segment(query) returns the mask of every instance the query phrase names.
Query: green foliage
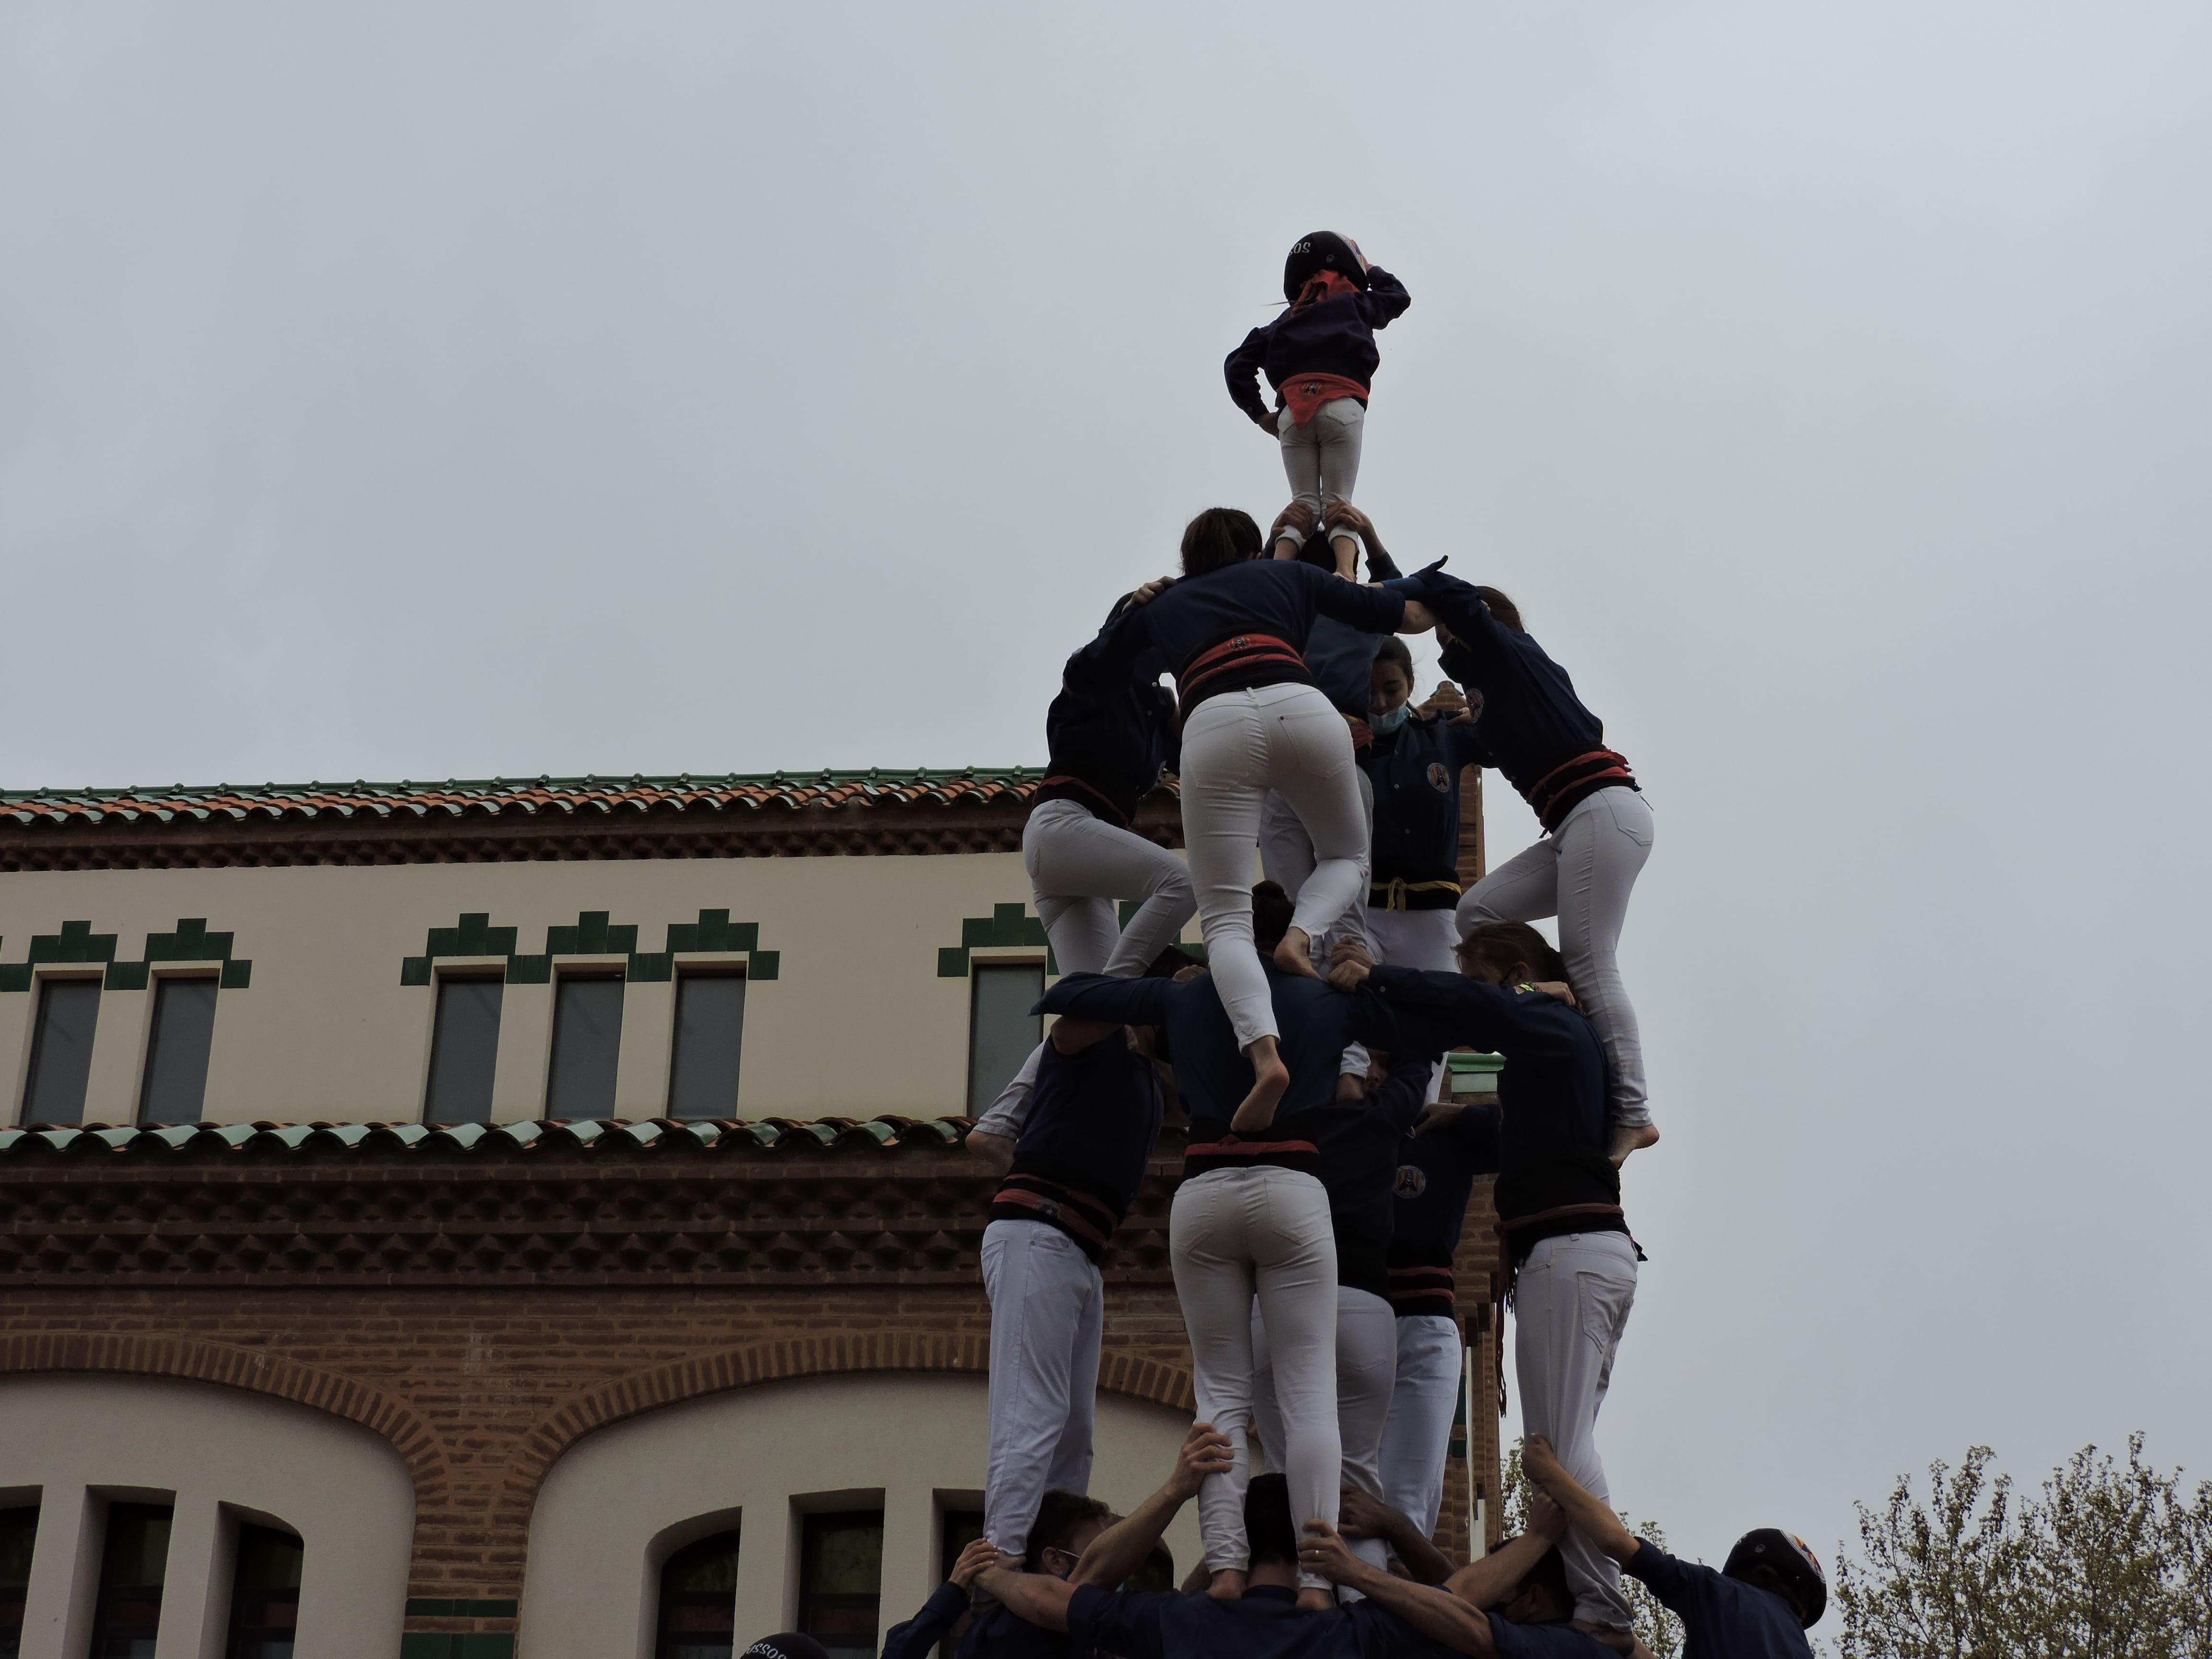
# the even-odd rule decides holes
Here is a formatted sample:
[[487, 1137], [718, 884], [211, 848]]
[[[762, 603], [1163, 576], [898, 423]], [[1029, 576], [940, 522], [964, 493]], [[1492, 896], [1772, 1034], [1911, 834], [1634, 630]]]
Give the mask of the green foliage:
[[1991, 1450], [1975, 1446], [1955, 1470], [1940, 1461], [1930, 1466], [1925, 1504], [1901, 1477], [1881, 1510], [1859, 1506], [1861, 1559], [1838, 1559], [1835, 1601], [1842, 1659], [2212, 1659], [2212, 1482], [2185, 1492], [2179, 1471], [2165, 1474], [2142, 1462], [2142, 1436], [2130, 1436], [2124, 1464], [2087, 1446], [2053, 1473], [2033, 1498], [2017, 1503], [2008, 1477], [1990, 1477]]
[[[1620, 1582], [1632, 1608], [1636, 1636], [1657, 1659], [1677, 1659], [1685, 1637], [1681, 1622], [1638, 1580], [1625, 1576]], [[1502, 1520], [1504, 1534], [1509, 1537], [1526, 1530], [1536, 1488], [1522, 1467], [1521, 1443], [1516, 1440], [1506, 1454], [1504, 1470]], [[1637, 1523], [1623, 1512], [1621, 1519], [1632, 1534], [1647, 1539], [1662, 1550], [1668, 1548], [1664, 1530], [1653, 1522]]]

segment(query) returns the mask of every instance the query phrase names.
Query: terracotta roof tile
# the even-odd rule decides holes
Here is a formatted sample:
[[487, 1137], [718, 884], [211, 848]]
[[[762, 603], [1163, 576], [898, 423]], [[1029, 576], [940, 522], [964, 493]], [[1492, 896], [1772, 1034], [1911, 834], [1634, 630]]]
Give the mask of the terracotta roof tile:
[[33, 827], [122, 823], [230, 820], [241, 823], [522, 817], [548, 815], [684, 812], [908, 804], [977, 805], [1030, 799], [1046, 774], [1040, 767], [946, 771], [884, 769], [748, 775], [507, 779], [427, 781], [143, 787], [102, 789], [0, 791], [0, 823]]
[[971, 1125], [967, 1118], [918, 1119], [881, 1115], [873, 1118], [834, 1117], [808, 1121], [779, 1118], [762, 1120], [532, 1121], [497, 1124], [270, 1122], [169, 1126], [30, 1125], [0, 1127], [0, 1160], [58, 1153], [79, 1158], [118, 1153], [193, 1155], [338, 1152], [380, 1156], [419, 1152], [425, 1156], [509, 1157], [529, 1151], [633, 1154], [649, 1150], [864, 1152], [906, 1147], [939, 1148], [962, 1144]]

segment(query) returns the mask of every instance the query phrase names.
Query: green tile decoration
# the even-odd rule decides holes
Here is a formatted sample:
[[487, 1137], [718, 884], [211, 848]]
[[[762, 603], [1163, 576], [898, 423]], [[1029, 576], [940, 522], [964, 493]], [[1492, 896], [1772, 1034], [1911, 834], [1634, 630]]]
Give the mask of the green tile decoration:
[[1028, 915], [1024, 905], [1018, 902], [995, 904], [991, 917], [963, 919], [961, 945], [939, 949], [937, 977], [962, 979], [969, 975], [970, 953], [979, 948], [1046, 947], [1048, 955], [1047, 973], [1056, 975], [1058, 972], [1042, 921]]
[[222, 963], [220, 986], [226, 988], [242, 988], [250, 984], [251, 961], [233, 959], [234, 933], [210, 933], [204, 918], [179, 919], [173, 933], [149, 933], [143, 958], [136, 962], [116, 961], [117, 934], [93, 934], [89, 921], [64, 921], [58, 934], [33, 935], [27, 963], [0, 965], [0, 992], [30, 990], [36, 964], [105, 963], [102, 990], [144, 991], [150, 984], [150, 965], [166, 963]]
[[780, 953], [757, 949], [758, 924], [730, 921], [728, 909], [701, 909], [696, 921], [669, 923], [666, 948], [657, 953], [639, 951], [637, 924], [611, 924], [609, 911], [580, 912], [576, 924], [549, 926], [543, 952], [526, 955], [515, 951], [519, 928], [490, 927], [489, 913], [463, 913], [453, 928], [428, 928], [424, 955], [402, 958], [401, 986], [425, 988], [433, 983], [434, 960], [440, 957], [506, 957], [505, 982], [513, 986], [550, 983], [553, 957], [559, 955], [624, 955], [628, 959], [625, 977], [629, 982], [666, 982], [672, 980], [675, 953], [721, 951], [747, 954], [746, 976], [759, 980], [776, 980], [780, 972]]

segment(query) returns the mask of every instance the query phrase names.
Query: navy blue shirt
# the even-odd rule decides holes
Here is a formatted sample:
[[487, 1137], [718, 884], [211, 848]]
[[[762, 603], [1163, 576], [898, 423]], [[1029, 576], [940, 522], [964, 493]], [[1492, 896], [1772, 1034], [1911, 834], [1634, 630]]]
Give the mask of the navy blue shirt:
[[[1192, 1120], [1190, 1139], [1194, 1147], [1218, 1141], [1230, 1133], [1230, 1120], [1255, 1080], [1209, 974], [1201, 974], [1180, 984], [1165, 978], [1121, 979], [1101, 975], [1068, 975], [1048, 989], [1033, 1012], [1120, 1023], [1164, 1026], [1168, 1035], [1176, 1089]], [[1333, 1103], [1343, 1048], [1355, 1041], [1397, 1054], [1396, 1027], [1378, 1000], [1364, 994], [1348, 996], [1333, 990], [1322, 981], [1281, 972], [1263, 957], [1279, 1033], [1279, 1052], [1291, 1077], [1274, 1120], [1286, 1136], [1305, 1134], [1304, 1117]], [[1316, 1172], [1317, 1155], [1311, 1153], [1245, 1161], [1280, 1162]]]
[[1498, 1170], [1500, 1113], [1496, 1104], [1466, 1106], [1454, 1121], [1405, 1139], [1401, 1144], [1394, 1178], [1394, 1225], [1387, 1257], [1394, 1310], [1404, 1316], [1456, 1314], [1452, 1271], [1474, 1179]]
[[1644, 1540], [1623, 1570], [1644, 1582], [1659, 1600], [1683, 1620], [1686, 1637], [1682, 1659], [1811, 1659], [1811, 1644], [1791, 1604], [1775, 1593], [1726, 1576], [1705, 1565], [1682, 1562]]
[[[1388, 1006], [1409, 1039], [1438, 1048], [1470, 1046], [1498, 1053], [1505, 1060], [1498, 1078], [1500, 1123], [1496, 1207], [1502, 1221], [1574, 1204], [1620, 1204], [1619, 1172], [1608, 1160], [1606, 1067], [1601, 1044], [1585, 1014], [1548, 994], [1492, 987], [1461, 975], [1420, 970], [1384, 963], [1371, 969], [1364, 987]], [[1625, 1222], [1584, 1216], [1568, 1223], [1545, 1224], [1561, 1232], [1626, 1231]], [[1516, 1257], [1547, 1233], [1540, 1229], [1512, 1237]]]
[[[1359, 763], [1370, 778], [1375, 799], [1370, 878], [1377, 887], [1393, 881], [1458, 883], [1462, 773], [1465, 766], [1491, 763], [1474, 721], [1465, 718], [1425, 717], [1413, 712], [1395, 732], [1376, 733], [1371, 745], [1360, 751]], [[1456, 892], [1438, 890], [1432, 895], [1411, 895], [1401, 908], [1447, 908], [1455, 902]]]
[[1573, 1628], [1571, 1623], [1515, 1624], [1493, 1613], [1487, 1615], [1499, 1659], [1611, 1659], [1613, 1650], [1603, 1646], [1589, 1635]]
[[1237, 1601], [1170, 1592], [1112, 1591], [1085, 1585], [1076, 1589], [1066, 1608], [1070, 1639], [1127, 1659], [1401, 1659], [1401, 1656], [1444, 1652], [1401, 1620], [1368, 1600], [1325, 1613], [1297, 1610], [1293, 1590], [1267, 1586], [1249, 1589]]
[[1164, 1098], [1155, 1066], [1115, 1031], [1073, 1054], [1063, 1054], [1048, 1042], [1043, 1047], [1026, 1121], [1016, 1142], [1008, 1176], [992, 1207], [992, 1218], [1039, 1220], [1065, 1231], [1096, 1259], [1101, 1254], [1142, 1184], [1164, 1115]]
[[1118, 827], [1127, 828], [1139, 800], [1154, 787], [1164, 770], [1175, 770], [1179, 762], [1179, 730], [1175, 698], [1158, 680], [1168, 665], [1137, 634], [1116, 628], [1120, 606], [1095, 639], [1070, 657], [1063, 669], [1062, 689], [1048, 710], [1047, 734], [1051, 777], [1076, 780], [1074, 783], [1048, 782], [1034, 799], [1074, 799]]
[[[1495, 618], [1469, 584], [1440, 573], [1427, 582], [1424, 596], [1454, 638], [1441, 654], [1445, 673], [1483, 697], [1475, 731], [1483, 751], [1481, 763], [1497, 767], [1527, 799], [1534, 786], [1570, 760], [1604, 747], [1604, 724], [1581, 702], [1565, 670], [1554, 662], [1529, 635], [1510, 629]], [[1551, 816], [1553, 823], [1572, 803], [1553, 803]]]
[[969, 1610], [970, 1601], [969, 1595], [950, 1581], [940, 1584], [914, 1618], [892, 1627], [886, 1638], [882, 1651], [882, 1659], [928, 1659], [948, 1631]]
[[[1261, 557], [1246, 560], [1200, 575], [1178, 579], [1147, 604], [1128, 609], [1113, 626], [1121, 636], [1116, 646], [1134, 656], [1147, 645], [1179, 676], [1194, 656], [1242, 633], [1267, 635], [1302, 650], [1318, 617], [1331, 617], [1361, 632], [1383, 635], [1396, 631], [1404, 621], [1404, 599], [1400, 592], [1365, 587], [1302, 562]], [[1250, 684], [1310, 681], [1311, 677], [1290, 671]], [[1407, 578], [1415, 596], [1426, 589], [1422, 578]]]
[[1388, 1258], [1394, 1219], [1393, 1188], [1400, 1145], [1425, 1108], [1427, 1086], [1435, 1064], [1431, 1055], [1393, 1055], [1386, 1083], [1363, 1101], [1321, 1108], [1301, 1121], [1302, 1131], [1319, 1149], [1319, 1176], [1328, 1194], [1338, 1258], [1338, 1284], [1387, 1298], [1389, 1295]]
[[1279, 390], [1285, 380], [1299, 375], [1336, 374], [1370, 386], [1380, 357], [1373, 331], [1386, 326], [1410, 306], [1410, 296], [1397, 278], [1377, 266], [1366, 270], [1367, 287], [1358, 293], [1340, 295], [1281, 313], [1267, 325], [1253, 329], [1224, 362], [1224, 375], [1231, 398], [1254, 419], [1265, 419], [1268, 410], [1258, 390], [1255, 377], [1264, 372], [1271, 386]]

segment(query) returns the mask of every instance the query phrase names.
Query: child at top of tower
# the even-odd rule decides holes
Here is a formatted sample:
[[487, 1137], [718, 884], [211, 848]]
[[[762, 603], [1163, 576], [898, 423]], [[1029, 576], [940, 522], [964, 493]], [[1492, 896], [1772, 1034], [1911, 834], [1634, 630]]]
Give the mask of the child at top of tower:
[[[1367, 261], [1354, 241], [1335, 233], [1317, 232], [1295, 243], [1285, 266], [1284, 294], [1290, 308], [1268, 325], [1252, 330], [1224, 365], [1231, 397], [1256, 424], [1279, 440], [1293, 495], [1319, 526], [1330, 503], [1349, 500], [1358, 472], [1370, 383], [1380, 360], [1373, 333], [1407, 310], [1411, 297], [1395, 276]], [[1338, 574], [1353, 577], [1358, 545], [1353, 532], [1331, 531], [1331, 547]], [[1273, 550], [1278, 558], [1297, 557], [1304, 533], [1295, 523], [1285, 527]], [[1267, 410], [1255, 378], [1263, 372], [1278, 397], [1274, 411]]]

